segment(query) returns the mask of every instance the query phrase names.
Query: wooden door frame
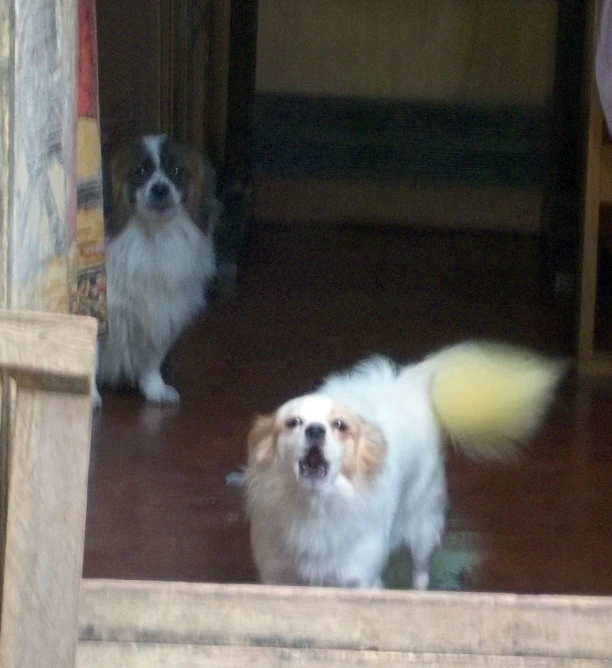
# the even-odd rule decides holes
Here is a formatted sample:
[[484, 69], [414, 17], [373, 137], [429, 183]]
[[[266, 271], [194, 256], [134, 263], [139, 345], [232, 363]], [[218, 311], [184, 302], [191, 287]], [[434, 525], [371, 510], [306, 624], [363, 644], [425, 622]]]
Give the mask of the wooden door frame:
[[[159, 114], [161, 129], [206, 151], [217, 165], [227, 165], [243, 180], [250, 181], [252, 164], [252, 130], [255, 87], [258, 2], [254, 0], [203, 0], [197, 4], [198, 12], [194, 14], [193, 9], [197, 5], [187, 0], [161, 0], [160, 40], [162, 59], [160, 89], [161, 108]], [[201, 81], [205, 94], [197, 99], [203, 107], [195, 114], [191, 108]]]
[[256, 0], [202, 0], [197, 6], [189, 0], [162, 0], [162, 13], [160, 41], [162, 45], [160, 129], [203, 150], [211, 159], [218, 172], [218, 192], [224, 206], [223, 223], [216, 232], [219, 284], [234, 283], [251, 220], [253, 153], [253, 120], [255, 87], [258, 4]]

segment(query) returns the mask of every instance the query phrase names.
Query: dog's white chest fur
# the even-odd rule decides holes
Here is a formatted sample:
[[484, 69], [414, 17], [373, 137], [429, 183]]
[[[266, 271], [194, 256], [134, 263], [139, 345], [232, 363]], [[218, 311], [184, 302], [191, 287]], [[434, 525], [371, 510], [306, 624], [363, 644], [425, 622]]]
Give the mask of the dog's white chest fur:
[[186, 326], [205, 305], [205, 285], [215, 272], [215, 261], [212, 243], [185, 214], [153, 230], [131, 220], [123, 231], [107, 245], [109, 334], [100, 341], [98, 377], [102, 383], [115, 384], [124, 381], [134, 384], [140, 380], [147, 367], [158, 365]]
[[374, 573], [382, 569], [384, 564], [382, 555], [386, 553], [390, 531], [390, 522], [383, 512], [387, 509], [371, 494], [367, 501], [356, 494], [346, 485], [346, 497], [334, 499], [330, 504], [323, 503], [317, 511], [312, 510], [304, 521], [294, 524], [289, 534], [289, 552], [296, 554], [295, 569], [300, 582], [322, 586], [337, 585], [359, 587], [366, 584], [378, 588], [381, 584], [376, 576], [363, 580], [364, 562]]
[[[340, 480], [332, 494], [314, 498], [282, 491], [277, 481], [270, 477], [258, 491], [262, 506], [250, 515], [254, 530], [269, 548], [264, 562], [260, 564], [264, 581], [271, 583], [307, 584], [322, 586], [336, 585], [347, 586], [364, 586], [363, 562], [373, 566], [374, 571], [382, 569], [381, 556], [385, 550], [389, 532], [388, 522], [377, 499], [370, 496], [367, 500], [355, 493], [348, 482]], [[366, 583], [371, 586], [379, 585], [377, 574]]]

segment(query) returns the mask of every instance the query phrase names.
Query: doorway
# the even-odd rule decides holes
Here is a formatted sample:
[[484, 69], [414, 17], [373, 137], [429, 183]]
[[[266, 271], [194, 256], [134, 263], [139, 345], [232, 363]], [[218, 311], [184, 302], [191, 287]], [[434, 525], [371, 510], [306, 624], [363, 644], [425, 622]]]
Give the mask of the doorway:
[[[249, 207], [237, 207], [225, 260], [239, 264], [240, 279], [231, 298], [218, 298], [182, 339], [172, 366], [173, 382], [181, 391], [182, 403], [176, 410], [147, 406], [135, 395], [108, 394], [102, 414], [95, 416], [84, 576], [189, 581], [253, 582], [255, 577], [237, 474], [245, 459], [245, 438], [252, 417], [309, 388], [323, 376], [375, 351], [403, 361], [416, 359], [447, 343], [471, 337], [500, 338], [557, 355], [572, 352], [571, 313], [556, 295], [542, 261], [540, 223], [552, 151], [547, 139], [553, 112], [554, 58], [559, 5], [550, 2], [486, 3], [470, 0], [414, 2], [400, 11], [423, 12], [402, 23], [392, 9], [397, 3], [303, 1], [209, 2], [198, 5], [145, 1], [129, 10], [98, 0], [103, 138], [107, 145], [151, 129], [170, 130], [208, 151], [233, 192], [254, 193]], [[527, 592], [612, 593], [612, 579], [603, 566], [612, 555], [611, 523], [585, 522], [597, 507], [597, 516], [612, 518], [612, 505], [604, 491], [612, 481], [607, 441], [612, 422], [609, 391], [595, 393], [587, 422], [574, 386], [569, 383], [519, 470], [477, 465], [449, 457], [451, 505], [448, 538], [443, 548], [437, 587]], [[410, 43], [410, 57], [434, 69], [421, 71], [421, 85], [452, 86], [461, 75], [444, 71], [445, 59], [427, 61], [442, 48], [472, 46], [463, 81], [483, 62], [485, 46], [503, 63], [524, 58], [527, 46], [546, 55], [532, 79], [506, 72], [525, 104], [481, 104], [486, 82], [494, 92], [498, 80], [473, 79], [468, 100], [423, 93], [418, 100], [359, 88], [368, 69], [357, 56], [386, 48], [398, 26], [410, 26], [421, 41], [401, 35], [387, 55], [391, 74], [397, 69], [391, 56]], [[526, 25], [540, 31], [536, 49], [521, 30]], [[334, 22], [345, 42], [341, 50], [330, 37]], [[212, 25], [206, 36], [183, 28]], [[348, 38], [360, 29], [362, 52]], [[138, 12], [140, 21], [126, 21], [125, 11]], [[193, 97], [199, 80], [212, 82]], [[194, 101], [214, 109], [208, 116]], [[475, 24], [499, 30], [472, 31]], [[111, 46], [121, 38], [127, 51]], [[345, 69], [331, 76], [334, 62]], [[586, 541], [572, 540], [579, 529]], [[572, 464], [580, 457], [580, 476]]]

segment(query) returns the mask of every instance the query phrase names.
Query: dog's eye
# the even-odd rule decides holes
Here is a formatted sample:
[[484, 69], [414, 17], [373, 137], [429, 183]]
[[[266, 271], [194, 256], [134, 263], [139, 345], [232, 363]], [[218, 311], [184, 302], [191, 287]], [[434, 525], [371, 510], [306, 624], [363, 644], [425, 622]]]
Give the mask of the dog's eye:
[[348, 427], [348, 425], [342, 420], [338, 419], [333, 422], [332, 426], [336, 429], [341, 432], [343, 432], [347, 431]]
[[144, 166], [140, 166], [136, 168], [135, 168], [133, 172], [134, 176], [138, 178], [142, 178], [146, 176], [146, 170]]
[[178, 178], [182, 176], [184, 173], [184, 172], [183, 168], [179, 165], [178, 165], [173, 168], [173, 172], [174, 176]]
[[302, 424], [302, 419], [298, 417], [294, 417], [290, 418], [285, 422], [285, 426], [290, 429], [294, 429], [295, 428]]

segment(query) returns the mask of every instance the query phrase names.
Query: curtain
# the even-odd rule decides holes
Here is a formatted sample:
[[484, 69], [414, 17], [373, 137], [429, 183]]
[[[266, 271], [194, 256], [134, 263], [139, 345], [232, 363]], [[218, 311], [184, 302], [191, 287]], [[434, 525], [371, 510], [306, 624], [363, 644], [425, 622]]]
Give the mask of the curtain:
[[73, 265], [73, 272], [69, 279], [71, 288], [70, 309], [72, 313], [95, 316], [99, 322], [99, 334], [106, 330], [107, 316], [103, 210], [100, 123], [98, 88], [96, 21], [94, 0], [79, 0], [77, 89], [76, 102], [76, 159], [75, 244], [76, 254]]

